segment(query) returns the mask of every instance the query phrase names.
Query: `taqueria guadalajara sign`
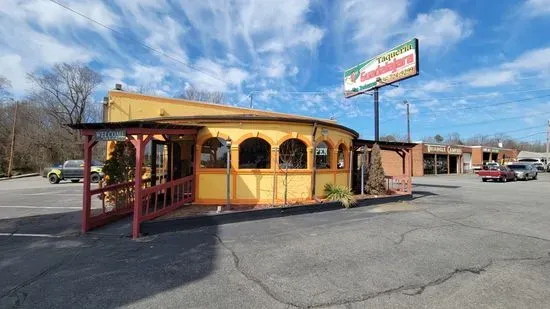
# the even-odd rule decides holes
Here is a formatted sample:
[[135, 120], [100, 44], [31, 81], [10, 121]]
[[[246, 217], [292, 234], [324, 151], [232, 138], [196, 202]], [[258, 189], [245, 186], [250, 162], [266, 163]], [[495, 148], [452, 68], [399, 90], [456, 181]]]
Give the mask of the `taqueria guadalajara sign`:
[[348, 98], [387, 84], [406, 79], [415, 76], [419, 74], [418, 44], [418, 40], [414, 38], [382, 54], [345, 71], [344, 76], [344, 96]]

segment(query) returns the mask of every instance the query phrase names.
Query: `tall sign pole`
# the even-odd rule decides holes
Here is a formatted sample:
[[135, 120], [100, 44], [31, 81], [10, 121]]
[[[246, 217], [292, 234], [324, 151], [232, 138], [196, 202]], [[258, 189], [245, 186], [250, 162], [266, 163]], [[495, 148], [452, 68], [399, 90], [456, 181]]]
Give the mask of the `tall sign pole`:
[[374, 103], [374, 137], [375, 141], [379, 141], [379, 89], [387, 85], [395, 86], [394, 83], [419, 75], [419, 50], [418, 39], [414, 38], [385, 52], [373, 58], [344, 71], [344, 97], [349, 98], [373, 91]]
[[16, 127], [17, 119], [18, 107], [18, 103], [16, 100], [14, 110], [14, 116], [12, 130], [12, 137], [11, 142], [9, 159], [8, 164], [8, 170], [7, 172], [8, 178], [12, 178], [12, 174], [13, 158], [15, 141]]
[[546, 167], [547, 171], [550, 171], [550, 119], [548, 120], [547, 129], [547, 133], [546, 150]]
[[407, 121], [407, 139], [408, 143], [411, 143], [411, 139], [410, 122], [410, 114], [409, 103], [406, 99], [404, 102], [405, 105], [406, 103]]
[[379, 88], [374, 88], [374, 137], [375, 141], [379, 141]]

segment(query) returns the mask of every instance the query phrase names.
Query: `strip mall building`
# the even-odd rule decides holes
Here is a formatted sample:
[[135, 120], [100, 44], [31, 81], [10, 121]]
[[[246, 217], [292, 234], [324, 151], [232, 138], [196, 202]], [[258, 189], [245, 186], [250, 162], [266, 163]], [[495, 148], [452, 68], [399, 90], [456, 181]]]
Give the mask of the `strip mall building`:
[[512, 149], [506, 149], [497, 147], [475, 146], [450, 145], [419, 143], [413, 149], [412, 159], [413, 171], [413, 176], [452, 174], [459, 174], [470, 173], [482, 167], [484, 163], [493, 162], [497, 162], [501, 164], [516, 160], [519, 151]]

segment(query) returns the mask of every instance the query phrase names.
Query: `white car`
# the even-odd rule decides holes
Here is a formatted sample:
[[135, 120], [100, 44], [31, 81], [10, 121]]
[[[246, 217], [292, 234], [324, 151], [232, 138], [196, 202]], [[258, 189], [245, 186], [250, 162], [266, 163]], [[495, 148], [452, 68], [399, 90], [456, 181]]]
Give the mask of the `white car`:
[[544, 171], [548, 170], [548, 168], [544, 161], [545, 160], [533, 158], [521, 158], [523, 159], [519, 159], [518, 162], [523, 163], [529, 163], [533, 165], [538, 171]]

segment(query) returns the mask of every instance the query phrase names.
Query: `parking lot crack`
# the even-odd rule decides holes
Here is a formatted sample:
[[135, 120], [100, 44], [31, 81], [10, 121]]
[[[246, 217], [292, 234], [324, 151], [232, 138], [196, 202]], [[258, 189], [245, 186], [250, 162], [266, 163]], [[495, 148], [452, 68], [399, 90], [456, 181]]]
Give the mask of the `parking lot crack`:
[[441, 227], [445, 227], [455, 225], [453, 224], [444, 224], [446, 225], [441, 225], [425, 227], [417, 227], [400, 234], [400, 238], [398, 241], [394, 241], [395, 244], [398, 245], [402, 243], [405, 239], [407, 234], [412, 233], [421, 230], [428, 230]]
[[241, 261], [238, 255], [230, 247], [226, 245], [220, 237], [216, 234], [213, 235], [222, 247], [229, 251], [232, 257], [234, 266], [236, 270], [248, 280], [258, 286], [271, 298], [276, 301], [289, 307], [293, 307], [297, 308], [304, 307], [282, 299], [270, 290], [268, 286], [259, 279], [255, 277], [243, 270], [241, 266]]
[[523, 237], [540, 240], [550, 242], [550, 239], [529, 235], [518, 233], [504, 231], [476, 226], [463, 223], [455, 220], [442, 217], [435, 214], [429, 211], [430, 210], [423, 209], [424, 212], [436, 218], [452, 223], [465, 227], [475, 229], [487, 231], [497, 233], [509, 235], [514, 236]]

